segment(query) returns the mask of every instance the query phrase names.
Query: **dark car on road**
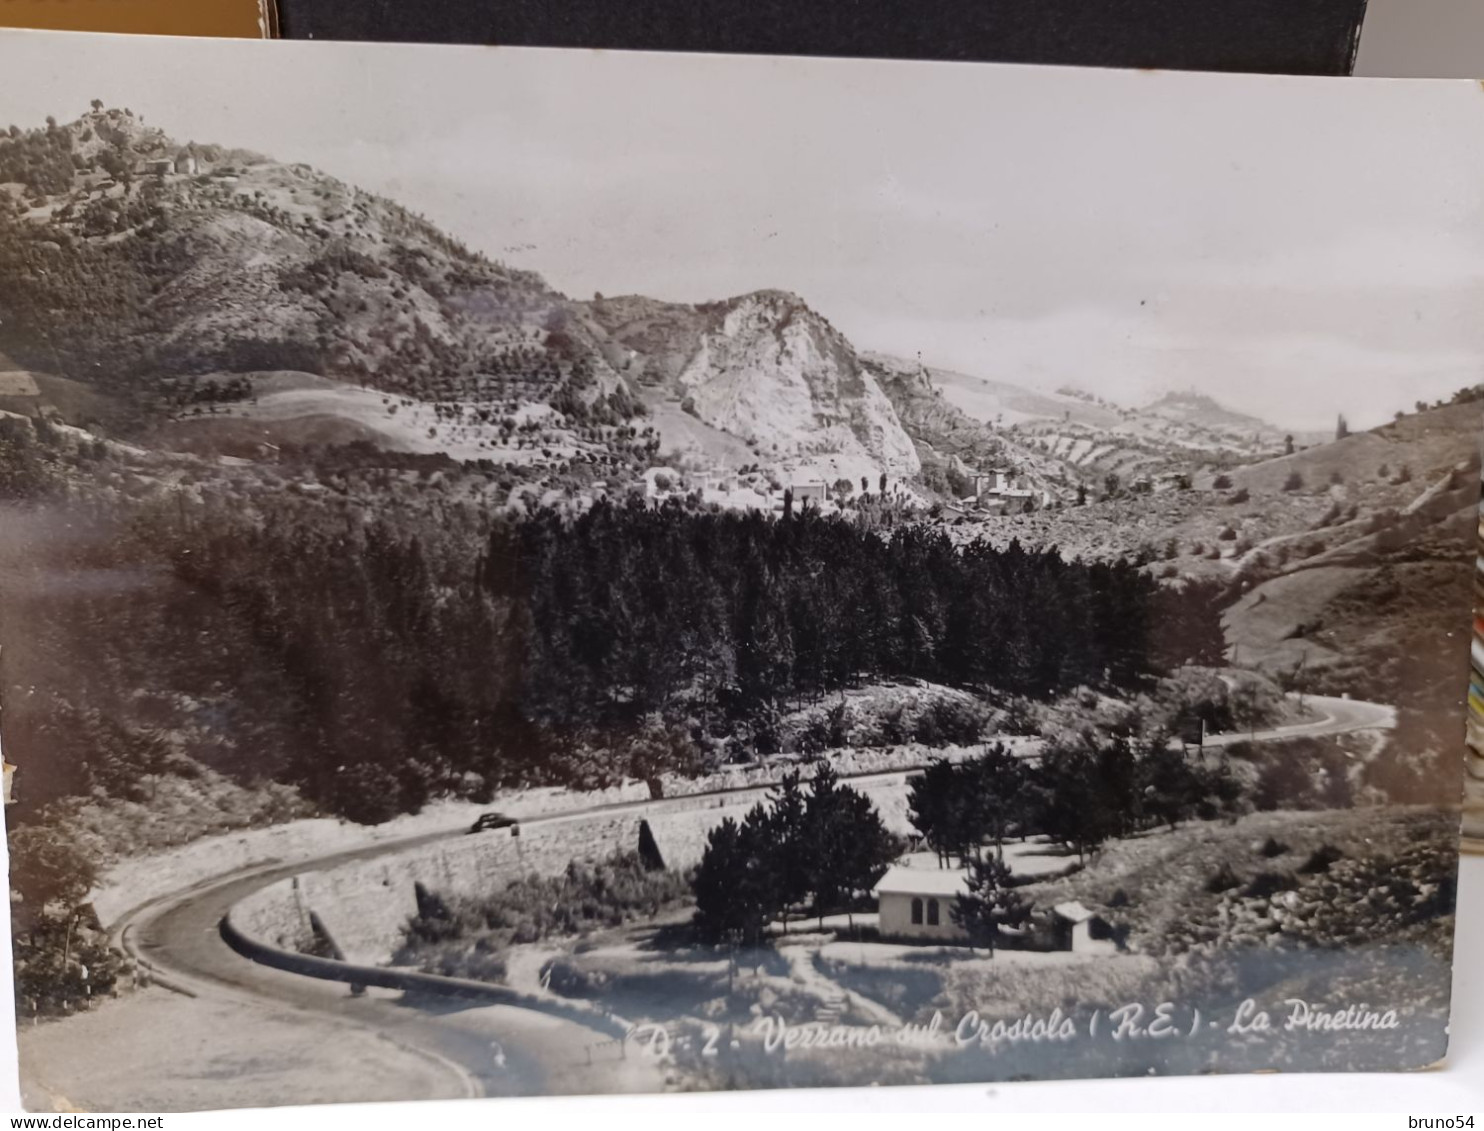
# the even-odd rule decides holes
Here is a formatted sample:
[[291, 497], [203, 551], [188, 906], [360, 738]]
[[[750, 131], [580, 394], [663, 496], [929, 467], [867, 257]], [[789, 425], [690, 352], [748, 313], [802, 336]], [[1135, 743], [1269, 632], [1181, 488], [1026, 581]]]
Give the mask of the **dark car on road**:
[[477, 833], [489, 830], [511, 827], [519, 827], [516, 819], [504, 814], [495, 812], [481, 814], [468, 832]]

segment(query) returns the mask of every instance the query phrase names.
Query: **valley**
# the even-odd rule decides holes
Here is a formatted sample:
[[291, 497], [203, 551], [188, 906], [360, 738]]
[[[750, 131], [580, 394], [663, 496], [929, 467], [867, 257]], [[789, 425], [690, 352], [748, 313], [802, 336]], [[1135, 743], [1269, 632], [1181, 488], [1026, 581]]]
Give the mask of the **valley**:
[[[1117, 1000], [1117, 995], [1311, 985], [1313, 955], [1336, 940], [1413, 948], [1424, 980], [1406, 1056], [1426, 1064], [1443, 1032], [1448, 839], [1478, 519], [1480, 388], [1403, 407], [1382, 427], [1317, 434], [1230, 410], [1220, 388], [1172, 390], [1138, 404], [996, 368], [992, 340], [980, 375], [864, 348], [805, 295], [774, 287], [682, 303], [634, 294], [578, 298], [477, 250], [409, 208], [300, 163], [165, 133], [99, 101], [78, 118], [0, 135], [0, 675], [16, 798], [9, 817], [18, 1004], [43, 1101], [193, 1106], [276, 1088], [305, 1101], [426, 1091], [438, 1095], [856, 1082], [848, 1062], [827, 1054], [778, 1066], [741, 1040], [728, 1077], [680, 1046], [713, 1025], [928, 1026], [935, 1011]], [[214, 934], [236, 915], [256, 945], [304, 958], [481, 982], [490, 1004], [467, 1009], [413, 992], [342, 995], [253, 965]], [[145, 1051], [120, 1052], [122, 1011], [170, 1028], [189, 1083], [164, 1089]], [[963, 1050], [909, 1058], [876, 1077], [910, 1083], [991, 1078]], [[625, 1065], [597, 1056], [621, 1021], [664, 1029], [676, 1050]], [[297, 1025], [349, 1050], [323, 1085], [296, 1067]], [[54, 1066], [74, 1033], [111, 1066], [95, 1085]], [[1375, 916], [1340, 908], [1394, 862], [1404, 872]], [[1086, 1049], [1057, 1072], [1145, 1070]], [[1385, 982], [1368, 951], [1344, 968], [1362, 985]], [[1403, 1054], [1355, 1045], [1333, 1054], [1358, 1066]], [[167, 1004], [150, 972], [200, 995]], [[1290, 965], [1262, 966], [1269, 933]], [[357, 1059], [369, 1029], [393, 1042]], [[219, 1035], [187, 1049], [175, 1029]]]

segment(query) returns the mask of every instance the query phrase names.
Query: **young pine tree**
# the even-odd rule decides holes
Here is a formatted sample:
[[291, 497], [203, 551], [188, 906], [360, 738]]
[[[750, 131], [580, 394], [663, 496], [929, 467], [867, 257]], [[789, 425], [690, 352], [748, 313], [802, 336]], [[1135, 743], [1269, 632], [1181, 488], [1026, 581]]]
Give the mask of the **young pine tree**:
[[704, 941], [733, 948], [761, 946], [766, 927], [778, 907], [768, 847], [765, 810], [759, 804], [740, 825], [729, 817], [709, 834], [707, 846], [692, 884], [697, 906], [693, 924], [697, 936]]
[[967, 891], [958, 896], [950, 911], [953, 921], [968, 934], [970, 947], [978, 946], [987, 949], [991, 956], [1001, 941], [1003, 929], [1023, 926], [1031, 918], [1032, 906], [1012, 887], [1012, 871], [1003, 861], [993, 858], [970, 861], [966, 877]]
[[888, 831], [871, 801], [858, 791], [840, 783], [832, 767], [822, 766], [811, 782], [805, 812], [805, 868], [808, 886], [813, 895], [816, 914], [822, 919], [824, 913], [842, 906], [849, 912], [855, 900], [872, 889], [901, 850], [897, 838]]
[[963, 811], [967, 795], [963, 785], [963, 772], [944, 759], [936, 759], [922, 772], [909, 778], [908, 797], [910, 821], [938, 857], [940, 866], [945, 866], [949, 854], [961, 851], [964, 843], [963, 828]]
[[997, 742], [987, 747], [982, 755], [967, 763], [963, 771], [969, 791], [967, 839], [972, 841], [976, 856], [980, 845], [986, 837], [993, 841], [997, 856], [1003, 857], [1003, 844], [1011, 828], [1017, 826], [1024, 828], [1028, 814], [1025, 792], [1027, 777], [1024, 763], [1015, 757], [1003, 743]]

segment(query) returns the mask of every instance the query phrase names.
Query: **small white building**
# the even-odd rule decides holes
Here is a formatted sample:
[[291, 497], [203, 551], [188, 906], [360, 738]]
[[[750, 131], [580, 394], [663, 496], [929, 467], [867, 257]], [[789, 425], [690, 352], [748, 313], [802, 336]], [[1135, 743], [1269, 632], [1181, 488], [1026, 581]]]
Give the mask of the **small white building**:
[[1052, 910], [1052, 925], [1057, 949], [1066, 950], [1081, 954], [1116, 954], [1119, 948], [1115, 940], [1110, 937], [1105, 922], [1078, 901], [1070, 901], [1055, 905]]
[[[958, 896], [967, 892], [966, 870], [897, 865], [890, 868], [873, 890], [879, 905], [879, 932], [883, 938], [917, 939], [952, 944], [968, 944], [968, 934], [952, 920], [952, 910]], [[1018, 940], [1014, 945], [1033, 950], [1058, 950], [1097, 955], [1119, 953], [1119, 947], [1107, 923], [1079, 902], [1069, 901], [1055, 905], [1048, 915], [1038, 915], [1036, 924], [1024, 930], [1006, 929], [1005, 934]]]
[[951, 910], [958, 895], [967, 891], [963, 869], [917, 868], [896, 864], [888, 870], [873, 890], [879, 905], [879, 930], [882, 937], [918, 938], [955, 942], [967, 942], [967, 933], [952, 920]]

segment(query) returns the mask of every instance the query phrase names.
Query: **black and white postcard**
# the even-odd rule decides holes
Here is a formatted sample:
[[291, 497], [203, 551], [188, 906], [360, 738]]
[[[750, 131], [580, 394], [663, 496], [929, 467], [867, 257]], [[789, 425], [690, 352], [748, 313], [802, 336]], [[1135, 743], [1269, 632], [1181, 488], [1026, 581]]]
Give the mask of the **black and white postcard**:
[[1424, 1069], [1446, 1056], [1484, 389], [1484, 161], [1477, 85], [909, 63], [0, 33], [0, 530], [0, 668], [16, 1017], [24, 1099], [33, 1110], [166, 1111], [346, 1101], [1031, 1080], [1140, 1075]]

